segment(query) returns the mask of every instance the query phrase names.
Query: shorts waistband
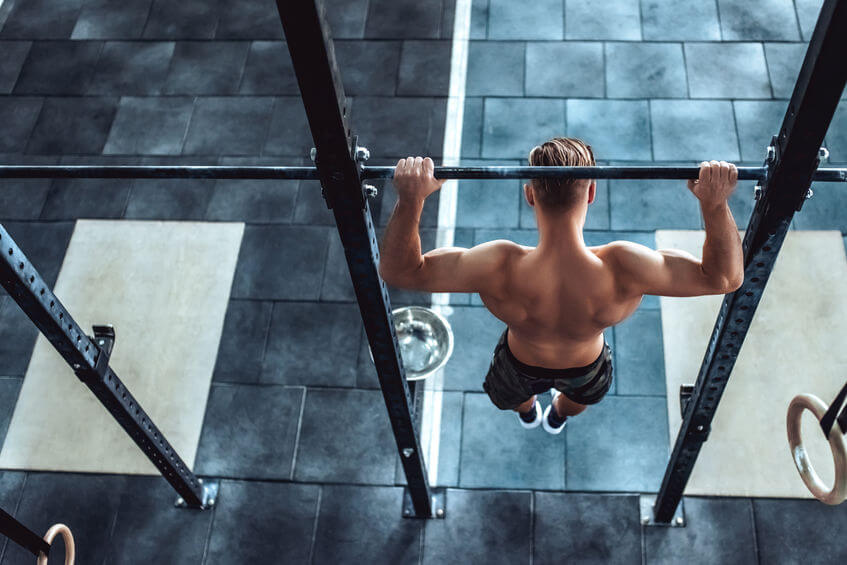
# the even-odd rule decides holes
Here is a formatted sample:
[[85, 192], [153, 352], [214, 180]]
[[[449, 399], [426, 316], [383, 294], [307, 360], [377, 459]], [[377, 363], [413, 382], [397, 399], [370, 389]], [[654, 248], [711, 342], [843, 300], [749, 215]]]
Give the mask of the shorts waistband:
[[580, 377], [590, 372], [595, 370], [605, 362], [608, 350], [610, 349], [605, 339], [603, 347], [599, 355], [595, 361], [588, 365], [581, 367], [575, 367], [563, 369], [554, 369], [543, 367], [528, 365], [520, 361], [514, 356], [509, 347], [507, 340], [508, 329], [507, 327], [502, 336], [500, 341], [507, 357], [517, 370], [529, 377], [543, 379], [558, 379]]

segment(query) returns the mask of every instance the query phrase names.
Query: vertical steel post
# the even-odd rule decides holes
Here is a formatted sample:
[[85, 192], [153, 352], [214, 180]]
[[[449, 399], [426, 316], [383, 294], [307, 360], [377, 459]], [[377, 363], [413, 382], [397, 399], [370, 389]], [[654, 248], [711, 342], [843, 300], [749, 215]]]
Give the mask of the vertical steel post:
[[433, 516], [431, 493], [416, 427], [411, 408], [413, 404], [398, 347], [387, 288], [378, 273], [379, 250], [371, 213], [362, 188], [362, 177], [347, 121], [348, 108], [334, 54], [333, 44], [328, 34], [322, 0], [277, 0], [277, 5], [316, 149], [316, 164], [328, 205], [333, 211], [382, 390], [415, 512], [418, 517]]
[[847, 80], [847, 65], [843, 62], [847, 48], [847, 0], [825, 0], [791, 99], [779, 132], [772, 142], [773, 149], [766, 162], [768, 173], [750, 220], [743, 243], [744, 251], [745, 279], [742, 288], [724, 298], [692, 395], [686, 407], [684, 417], [654, 507], [655, 522], [670, 522], [680, 501], [702, 445], [709, 433], [712, 420], [795, 212], [800, 210], [807, 196], [812, 177], [819, 163], [819, 151]]

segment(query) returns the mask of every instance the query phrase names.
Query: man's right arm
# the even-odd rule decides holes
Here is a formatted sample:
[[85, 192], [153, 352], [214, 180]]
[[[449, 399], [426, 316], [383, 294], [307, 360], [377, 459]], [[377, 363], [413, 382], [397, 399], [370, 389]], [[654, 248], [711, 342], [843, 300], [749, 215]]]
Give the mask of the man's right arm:
[[647, 294], [682, 297], [729, 293], [739, 289], [744, 279], [742, 246], [738, 230], [728, 204], [728, 199], [735, 187], [737, 180], [737, 168], [729, 163], [714, 161], [702, 164], [698, 181], [688, 181], [688, 187], [700, 201], [705, 225], [706, 239], [703, 248], [703, 260], [699, 260], [689, 253], [678, 250], [663, 250], [655, 251], [645, 246], [623, 241], [610, 243], [610, 253], [620, 273], [620, 287], [625, 294], [633, 296]]

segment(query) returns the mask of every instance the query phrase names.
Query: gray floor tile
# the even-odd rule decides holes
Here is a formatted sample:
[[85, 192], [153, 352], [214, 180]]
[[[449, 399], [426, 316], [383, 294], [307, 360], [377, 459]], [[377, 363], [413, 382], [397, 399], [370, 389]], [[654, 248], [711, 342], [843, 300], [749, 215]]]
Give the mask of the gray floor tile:
[[322, 277], [328, 245], [329, 228], [301, 226], [246, 226], [233, 286], [232, 298], [241, 298], [296, 300], [317, 300], [320, 291], [319, 282]]
[[659, 40], [663, 41], [682, 40], [720, 40], [720, 27], [716, 3], [697, 0], [644, 0], [641, 4], [642, 26], [644, 40]]
[[120, 218], [123, 214], [126, 207], [131, 185], [131, 181], [123, 179], [56, 179], [51, 183], [41, 215], [41, 219], [48, 220], [73, 220], [79, 218]]
[[[74, 226], [73, 222], [30, 222], [4, 221], [2, 224], [20, 248], [48, 285], [52, 288], [56, 281]], [[22, 360], [24, 371], [29, 360], [29, 351]], [[10, 373], [3, 371], [5, 375], [14, 375], [24, 373]], [[26, 321], [23, 327], [30, 327], [31, 323]], [[0, 294], [6, 293], [0, 289]], [[0, 366], [8, 366], [1, 363]]]
[[847, 526], [847, 506], [826, 506], [814, 500], [755, 499], [752, 501], [755, 517], [756, 539], [761, 562], [778, 564], [803, 562], [808, 563], [838, 563], [847, 559], [847, 548], [826, 533], [844, 531]]
[[451, 41], [435, 40], [408, 40], [403, 42], [401, 54], [397, 90], [397, 94], [401, 96], [447, 96], [449, 92], [450, 69], [452, 46]]
[[482, 384], [489, 367], [496, 343], [505, 328], [504, 324], [483, 308], [471, 307], [455, 307], [452, 315], [447, 318], [454, 332], [455, 344], [454, 353], [445, 367], [445, 379], [444, 388], [448, 390], [465, 390], [482, 392]]
[[474, 239], [474, 244], [477, 245], [484, 242], [496, 239], [508, 239], [520, 245], [531, 246], [536, 246], [538, 242], [538, 232], [534, 229], [479, 229], [475, 230]]
[[45, 99], [40, 115], [27, 145], [26, 153], [37, 154], [97, 154], [101, 153], [106, 141], [118, 104], [118, 98], [70, 97], [66, 98], [51, 98]]
[[22, 68], [13, 92], [19, 95], [24, 94], [82, 95], [86, 93], [94, 73], [96, 63], [103, 44], [98, 42], [59, 41], [38, 41], [33, 44]]
[[206, 564], [250, 563], [268, 560], [279, 563], [304, 563], [308, 562], [320, 496], [319, 486], [274, 483], [223, 481], [208, 545]]
[[[0, 506], [10, 514], [14, 514], [18, 504], [26, 476], [25, 472], [17, 472], [5, 471], [0, 474]], [[0, 544], [0, 558], [1, 560], [7, 546], [14, 543], [4, 537]]]
[[638, 520], [639, 502], [637, 496], [603, 495], [567, 493], [549, 493], [535, 492], [533, 546], [533, 563], [538, 565], [576, 562], [582, 563], [631, 564], [641, 564], [641, 527]]
[[687, 523], [684, 528], [649, 527], [644, 530], [646, 563], [669, 564], [683, 562], [695, 564], [704, 564], [722, 563], [739, 565], [756, 562], [758, 558], [754, 546], [753, 517], [749, 499], [684, 498], [684, 512]]
[[652, 135], [654, 150], [654, 158], [658, 160], [686, 160], [699, 161], [715, 159], [720, 160], [736, 161], [740, 158], [731, 102], [727, 101], [660, 100], [651, 100]]
[[353, 102], [352, 121], [361, 141], [365, 142], [372, 155], [384, 157], [405, 157], [411, 155], [434, 155], [440, 153], [443, 142], [442, 138], [432, 133], [437, 124], [436, 111], [436, 99], [414, 97], [392, 98], [370, 97], [357, 97]]
[[[0, 220], [38, 220], [44, 206], [51, 184], [50, 179], [2, 179], [0, 183]], [[46, 164], [55, 163], [56, 159], [48, 159]]]
[[[0, 377], [0, 446], [5, 438], [18, 396], [22, 382], [22, 379], [11, 377]], [[2, 506], [8, 513], [13, 510], [8, 506]], [[6, 302], [11, 300], [9, 297], [3, 296], [2, 301]], [[5, 306], [0, 304], [0, 313]], [[11, 303], [10, 307], [16, 306]]]
[[[127, 479], [122, 476], [87, 475], [64, 473], [28, 473], [16, 518], [35, 532], [46, 532], [50, 526], [58, 522], [66, 524], [73, 533], [78, 555], [86, 547], [85, 560], [95, 563], [102, 563], [105, 559], [111, 528]], [[33, 556], [18, 545], [11, 543], [6, 548], [4, 563], [30, 563]], [[51, 559], [64, 563], [62, 551], [51, 551]]]
[[98, 39], [134, 39], [140, 37], [150, 12], [152, 0], [86, 0], [81, 11], [71, 34], [71, 38], [75, 40]]
[[807, 50], [807, 45], [803, 43], [764, 43], [765, 54], [774, 97], [787, 99], [791, 97], [803, 61]]
[[163, 94], [231, 95], [237, 93], [242, 74], [246, 61], [250, 43], [233, 41], [219, 42], [198, 42], [180, 41], [176, 45], [167, 78], [162, 89]]
[[691, 98], [771, 98], [771, 91], [762, 43], [688, 43], [684, 46]]
[[536, 39], [559, 40], [564, 39], [564, 29], [563, 3], [559, 0], [541, 0], [534, 3], [530, 10], [523, 4], [502, 0], [489, 0], [488, 39]]
[[583, 139], [591, 145], [596, 157], [602, 159], [649, 160], [652, 158], [651, 145], [645, 133], [650, 131], [650, 114], [647, 101], [609, 100], [588, 100], [572, 99], [567, 101], [568, 136]]
[[629, 318], [615, 327], [615, 377], [617, 381], [617, 395], [639, 395], [666, 396], [666, 390], [661, 318], [660, 312], [656, 310], [640, 309]]
[[700, 229], [701, 225], [700, 208], [697, 200], [687, 188], [685, 181], [657, 180], [609, 180], [609, 186], [611, 213], [611, 229], [616, 230], [696, 229]]
[[355, 39], [364, 37], [369, 0], [328, 0], [324, 3], [327, 7], [326, 14], [329, 26], [331, 37], [336, 38]]
[[795, 0], [795, 5], [803, 40], [808, 41], [810, 40], [819, 16], [823, 2], [823, 0]]
[[[189, 179], [156, 179], [152, 180], [134, 180], [125, 214], [125, 218], [140, 219], [181, 220], [202, 220], [206, 214], [215, 184], [215, 180]], [[142, 164], [159, 165], [184, 165], [199, 164], [212, 165], [216, 164], [215, 160], [207, 158], [196, 159], [157, 157], [147, 157], [142, 160]]]
[[123, 97], [120, 102], [117, 113], [104, 149], [104, 154], [129, 154], [178, 155], [182, 150], [184, 140], [193, 109], [193, 99], [172, 97], [162, 98], [144, 97]]
[[0, 37], [16, 39], [68, 39], [74, 27], [84, 0], [31, 0], [23, 2], [17, 2], [11, 7], [11, 11], [0, 33]]
[[190, 511], [174, 507], [176, 493], [162, 477], [132, 477], [127, 479], [127, 486], [121, 498], [114, 524], [111, 531], [106, 562], [117, 564], [132, 564], [165, 563], [178, 554], [180, 563], [193, 564], [202, 564], [207, 537], [214, 515], [214, 511]]
[[602, 402], [589, 408], [583, 413], [569, 420], [567, 434], [567, 472], [566, 485], [568, 490], [650, 492], [658, 491], [668, 458], [668, 432], [666, 399], [662, 397], [633, 397], [607, 396]]
[[[610, 225], [610, 214], [609, 181], [605, 179], [600, 179], [596, 181], [595, 200], [588, 207], [584, 229], [593, 230], [608, 230]], [[526, 229], [537, 229], [537, 224], [534, 208], [530, 207], [522, 193], [521, 194], [520, 227]]]
[[174, 2], [170, 0], [154, 0], [147, 22], [144, 29], [143, 37], [157, 39], [209, 39], [213, 37], [217, 26], [219, 17], [216, 8], [217, 4], [202, 0], [186, 0], [179, 2]]
[[396, 487], [366, 487], [343, 485], [328, 485], [322, 488], [320, 508], [315, 536], [313, 563], [350, 564], [389, 562], [393, 564], [418, 564], [420, 559], [422, 533], [425, 521], [404, 519], [402, 513], [403, 489]]
[[[605, 93], [603, 44], [599, 42], [587, 42], [569, 41], [556, 43], [548, 42], [529, 42], [526, 46], [526, 69], [525, 88], [527, 96], [558, 97], [603, 97]], [[500, 78], [497, 72], [492, 72], [492, 78]]]
[[22, 67], [28, 55], [31, 46], [31, 42], [25, 41], [5, 41], [1, 44], [5, 55], [0, 62], [0, 94], [9, 94], [13, 89], [20, 73]]
[[468, 51], [466, 90], [467, 96], [522, 96], [524, 92], [524, 69], [526, 44], [522, 42], [508, 41], [470, 41]]
[[271, 302], [232, 300], [228, 305], [214, 373], [214, 380], [218, 382], [259, 383], [261, 370], [273, 306]]
[[322, 189], [319, 182], [315, 181], [301, 181], [296, 192], [296, 203], [293, 208], [293, 223], [300, 224], [335, 226], [335, 219], [331, 210], [327, 208], [327, 202], [324, 197]]
[[[519, 180], [467, 180], [458, 184], [456, 225], [461, 227], [478, 228], [517, 228], [519, 223], [520, 198], [523, 198], [522, 185]], [[462, 166], [473, 166], [502, 165], [502, 161], [478, 161], [462, 160]]]
[[362, 331], [362, 323], [357, 304], [340, 304], [281, 302], [275, 304], [265, 352], [260, 380], [264, 383], [315, 386], [354, 387], [356, 383], [356, 368]]
[[815, 196], [805, 202], [801, 211], [795, 215], [795, 225], [797, 229], [808, 230], [837, 230], [847, 234], [847, 215], [845, 211], [847, 207], [847, 195], [843, 189], [845, 183], [813, 183], [812, 188]]
[[483, 123], [483, 98], [479, 97], [468, 97], [465, 101], [462, 135], [461, 152], [462, 157], [472, 158], [481, 156], [481, 150]]
[[682, 49], [681, 45], [674, 43], [643, 43], [621, 42], [606, 44], [606, 71], [607, 95], [612, 98], [676, 98], [687, 97], [686, 73]]
[[378, 391], [325, 389], [307, 389], [294, 475], [295, 480], [332, 483], [377, 484], [388, 485], [394, 482], [396, 447], [382, 394]]
[[240, 94], [291, 95], [298, 95], [299, 91], [289, 52], [286, 43], [281, 41], [255, 41], [251, 43], [248, 57], [239, 90]]
[[369, 0], [365, 32], [366, 38], [374, 38], [387, 39], [391, 38], [436, 39], [440, 36], [442, 0], [424, 4], [415, 0]]
[[826, 144], [830, 151], [830, 160], [835, 163], [847, 163], [847, 103], [841, 103], [837, 108], [829, 127], [826, 138]]
[[608, 0], [600, 4], [581, 2], [567, 2], [565, 18], [566, 30], [566, 39], [574, 39], [641, 40], [641, 28], [639, 0]]
[[274, 99], [269, 97], [210, 97], [197, 99], [185, 139], [184, 154], [258, 155], [261, 151], [267, 135], [269, 121], [273, 110]]
[[299, 387], [233, 385], [218, 384], [211, 387], [204, 422], [197, 452], [196, 473], [204, 475], [258, 479], [290, 479], [297, 445], [298, 424], [300, 419], [305, 388]]
[[393, 96], [396, 91], [400, 59], [401, 41], [394, 41], [335, 40], [335, 53], [338, 67], [342, 78], [345, 94], [352, 96]]
[[742, 160], [753, 161], [764, 157], [772, 136], [778, 134], [784, 116], [788, 105], [786, 101], [733, 101], [740, 144]]
[[564, 135], [565, 129], [565, 100], [557, 99], [506, 98], [487, 98], [484, 104], [484, 118], [482, 156], [486, 158], [518, 158], [525, 159], [533, 147], [553, 137]]
[[718, 0], [723, 40], [782, 40], [795, 41], [800, 40], [798, 24], [792, 0]]
[[531, 531], [532, 495], [528, 492], [506, 492], [447, 490], [447, 512], [445, 520], [428, 520], [426, 526], [423, 563], [428, 565], [452, 562], [498, 564], [531, 563], [531, 548], [530, 541]]
[[111, 95], [156, 95], [160, 93], [166, 77], [175, 46], [174, 42], [153, 42], [149, 41], [139, 42], [110, 41], [105, 43], [96, 67], [88, 92], [92, 94]]
[[351, 302], [356, 300], [346, 260], [343, 246], [340, 239], [337, 235], [331, 233], [327, 257], [327, 262], [322, 281], [320, 299], [327, 301], [347, 301]]
[[42, 107], [43, 102], [41, 98], [16, 97], [0, 97], [0, 123], [4, 124], [4, 131], [0, 139], [0, 152], [15, 153], [22, 153], [30, 137]]
[[267, 155], [275, 155], [294, 156], [298, 158], [303, 158], [307, 156], [314, 145], [302, 101], [299, 97], [278, 97], [275, 101], [268, 134], [263, 153]]
[[[563, 490], [565, 485], [565, 438], [567, 430], [562, 435], [552, 436], [540, 429], [526, 430], [521, 427], [515, 412], [498, 410], [486, 394], [466, 393], [465, 398], [462, 433], [461, 463], [459, 481], [460, 487], [479, 488], [527, 488], [551, 490]], [[550, 396], [545, 394], [537, 398], [545, 409], [550, 403]], [[497, 449], [492, 449], [491, 440], [496, 437]]]
[[283, 31], [277, 6], [273, 0], [243, 0], [236, 3], [224, 2], [220, 3], [218, 10], [220, 16], [215, 34], [216, 39], [282, 39]]
[[[300, 181], [244, 180], [217, 180], [206, 216], [208, 220], [225, 221], [244, 221], [254, 223], [291, 223], [296, 197], [300, 185]], [[238, 166], [257, 165], [279, 165], [279, 159], [259, 159], [255, 158], [223, 157], [220, 165]]]
[[487, 36], [489, 13], [489, 0], [472, 0], [471, 17], [469, 35], [470, 39], [485, 39]]

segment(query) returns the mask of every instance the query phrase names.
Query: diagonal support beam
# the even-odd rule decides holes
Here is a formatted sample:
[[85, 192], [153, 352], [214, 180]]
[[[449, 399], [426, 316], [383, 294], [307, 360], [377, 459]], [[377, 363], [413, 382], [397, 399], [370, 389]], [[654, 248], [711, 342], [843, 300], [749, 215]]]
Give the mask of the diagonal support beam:
[[185, 464], [108, 364], [111, 344], [105, 336], [95, 342], [86, 335], [45, 282], [4, 227], [0, 224], [0, 283], [75, 372], [77, 376], [93, 393], [190, 507], [205, 508], [213, 503], [212, 486], [203, 484]]
[[413, 404], [398, 347], [387, 288], [378, 273], [379, 250], [371, 213], [362, 188], [362, 173], [354, 157], [355, 152], [347, 119], [349, 113], [326, 24], [323, 0], [276, 0], [278, 8], [316, 149], [316, 165], [328, 205], [333, 211], [369, 342], [416, 516], [433, 517], [433, 502], [412, 409]]
[[692, 395], [687, 407], [654, 507], [656, 522], [669, 523], [680, 500], [703, 443], [707, 438], [714, 415], [794, 215], [801, 208], [819, 161], [819, 151], [847, 80], [847, 67], [844, 63], [844, 55], [847, 51], [847, 0], [825, 0], [790, 102], [778, 134], [774, 139], [774, 155], [767, 161], [768, 174], [750, 220], [744, 240], [745, 281], [740, 289], [724, 298]]

